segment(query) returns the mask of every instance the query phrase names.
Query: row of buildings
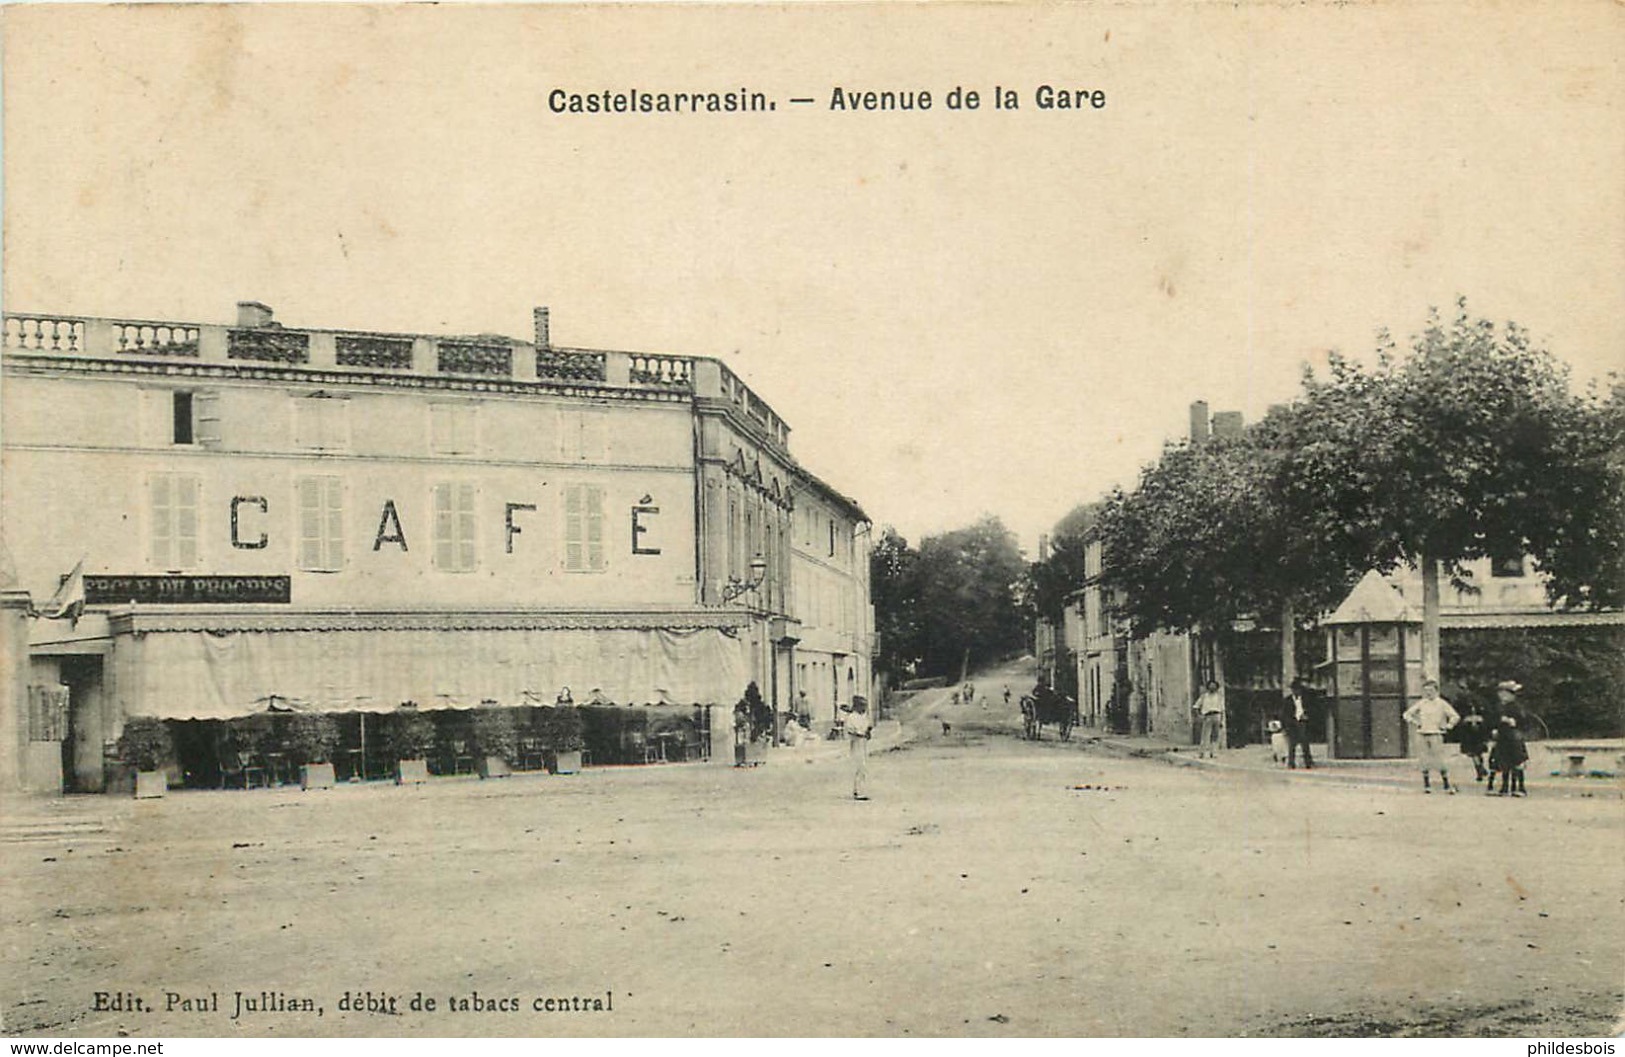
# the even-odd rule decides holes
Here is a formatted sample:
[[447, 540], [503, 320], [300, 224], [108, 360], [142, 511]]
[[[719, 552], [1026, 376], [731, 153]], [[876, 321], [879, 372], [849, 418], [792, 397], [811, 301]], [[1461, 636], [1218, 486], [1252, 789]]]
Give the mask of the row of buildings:
[[126, 719], [227, 720], [279, 708], [350, 713], [548, 704], [561, 700], [730, 710], [752, 681], [777, 711], [806, 710], [817, 727], [871, 683], [870, 522], [860, 506], [796, 461], [789, 424], [718, 359], [556, 346], [545, 307], [535, 309], [533, 339], [284, 327], [266, 305], [243, 301], [233, 325], [23, 313], [4, 315], [0, 527], [5, 683], [0, 688], [0, 788], [101, 790], [109, 756]]
[[[1070, 598], [1059, 625], [1041, 621], [1036, 631], [1037, 654], [1056, 685], [1074, 689], [1082, 723], [1123, 733], [1160, 735], [1182, 743], [1197, 740], [1190, 706], [1208, 680], [1218, 681], [1226, 691], [1228, 737], [1233, 745], [1260, 740], [1282, 697], [1279, 629], [1242, 625], [1226, 636], [1228, 649], [1220, 650], [1212, 636], [1161, 632], [1134, 638], [1112, 614], [1113, 601], [1103, 579], [1103, 547], [1098, 530], [1084, 519], [1084, 579]], [[1334, 756], [1405, 756], [1412, 750], [1399, 714], [1419, 692], [1422, 579], [1417, 570], [1401, 570], [1388, 577], [1368, 576], [1336, 612], [1322, 616], [1319, 629], [1298, 634], [1297, 655], [1314, 661], [1302, 671], [1319, 699], [1311, 720], [1314, 737], [1330, 741]], [[1462, 583], [1441, 585], [1441, 630], [1447, 691], [1469, 696], [1505, 678], [1531, 679], [1515, 656], [1474, 658], [1480, 674], [1462, 654], [1485, 651], [1496, 632], [1561, 638], [1604, 631], [1614, 643], [1625, 622], [1620, 612], [1562, 612], [1548, 603], [1544, 578], [1527, 560], [1489, 561], [1468, 562]], [[1241, 434], [1244, 423], [1238, 411], [1210, 415], [1207, 403], [1198, 401], [1190, 407], [1190, 444]], [[1563, 708], [1567, 701], [1547, 701], [1540, 707]], [[1546, 655], [1562, 657], [1561, 645]]]

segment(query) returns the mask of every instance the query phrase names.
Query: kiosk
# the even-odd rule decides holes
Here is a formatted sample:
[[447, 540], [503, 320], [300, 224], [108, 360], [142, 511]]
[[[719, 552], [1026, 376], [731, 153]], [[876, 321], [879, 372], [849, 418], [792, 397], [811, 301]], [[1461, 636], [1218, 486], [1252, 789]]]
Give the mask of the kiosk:
[[1409, 702], [1419, 693], [1421, 682], [1421, 618], [1377, 572], [1371, 571], [1360, 581], [1331, 616], [1321, 623], [1326, 631], [1327, 656], [1321, 668], [1329, 674], [1330, 699], [1327, 717], [1329, 752], [1333, 758], [1405, 758], [1408, 754], [1408, 731], [1402, 717]]

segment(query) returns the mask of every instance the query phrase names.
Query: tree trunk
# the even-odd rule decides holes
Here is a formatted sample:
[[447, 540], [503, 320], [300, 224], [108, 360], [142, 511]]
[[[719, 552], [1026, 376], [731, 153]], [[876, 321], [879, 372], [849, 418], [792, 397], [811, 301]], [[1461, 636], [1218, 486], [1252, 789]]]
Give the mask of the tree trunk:
[[1421, 646], [1422, 653], [1421, 662], [1423, 679], [1440, 679], [1440, 602], [1439, 563], [1424, 552], [1420, 560], [1422, 576], [1422, 602], [1423, 616]]
[[1293, 602], [1289, 599], [1282, 603], [1280, 616], [1281, 630], [1281, 684], [1283, 693], [1288, 692], [1297, 675], [1295, 660], [1295, 614]]

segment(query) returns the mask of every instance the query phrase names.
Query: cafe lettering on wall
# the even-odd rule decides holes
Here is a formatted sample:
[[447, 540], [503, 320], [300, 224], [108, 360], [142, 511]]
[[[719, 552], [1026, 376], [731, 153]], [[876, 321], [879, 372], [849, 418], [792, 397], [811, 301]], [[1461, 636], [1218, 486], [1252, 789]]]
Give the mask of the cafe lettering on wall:
[[285, 575], [265, 576], [205, 576], [183, 575], [141, 576], [101, 576], [85, 575], [84, 580], [85, 604], [200, 604], [289, 603], [291, 599], [291, 578]]
[[644, 519], [660, 514], [660, 507], [651, 505], [653, 501], [651, 495], [645, 494], [639, 502], [631, 508], [631, 529], [632, 551], [633, 555], [660, 555], [661, 549], [657, 547], [649, 547], [642, 544], [639, 538], [650, 531], [650, 526], [644, 523]]
[[[268, 548], [270, 538], [262, 523], [270, 511], [268, 500], [262, 496], [234, 496], [230, 503], [230, 542], [235, 549], [255, 550]], [[641, 539], [652, 530], [654, 520], [660, 513], [660, 508], [654, 505], [652, 496], [645, 494], [631, 509], [631, 554], [641, 556], [659, 556], [662, 548], [649, 546]], [[387, 544], [398, 546], [403, 554], [409, 550], [395, 500], [385, 499], [380, 512], [380, 519], [372, 549], [377, 553]], [[515, 538], [524, 532], [515, 519], [516, 514], [537, 511], [536, 504], [509, 502], [504, 504], [504, 553], [514, 554]], [[252, 530], [245, 526], [252, 520], [258, 527]]]

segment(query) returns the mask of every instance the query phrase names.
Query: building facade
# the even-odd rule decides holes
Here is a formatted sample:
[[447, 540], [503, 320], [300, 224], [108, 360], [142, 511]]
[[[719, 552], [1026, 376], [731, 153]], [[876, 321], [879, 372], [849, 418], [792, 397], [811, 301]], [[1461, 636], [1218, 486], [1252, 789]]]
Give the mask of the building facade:
[[1111, 612], [1111, 602], [1102, 580], [1103, 547], [1098, 528], [1091, 528], [1085, 536], [1085, 577], [1078, 603], [1082, 611], [1083, 647], [1079, 654], [1080, 718], [1087, 726], [1128, 731], [1128, 709], [1118, 698], [1119, 692], [1126, 692], [1127, 642]]
[[716, 359], [555, 347], [545, 309], [536, 310], [534, 340], [284, 328], [262, 304], [243, 302], [235, 326], [23, 314], [5, 315], [3, 437], [6, 671], [0, 780], [10, 787], [100, 789], [106, 755], [127, 718], [229, 719], [280, 705], [338, 713], [551, 703], [558, 700], [729, 708], [754, 680], [770, 703], [785, 710], [803, 688], [822, 705], [868, 689], [873, 622], [868, 597], [868, 521], [861, 508], [801, 466], [789, 452], [789, 425]]

